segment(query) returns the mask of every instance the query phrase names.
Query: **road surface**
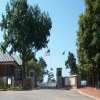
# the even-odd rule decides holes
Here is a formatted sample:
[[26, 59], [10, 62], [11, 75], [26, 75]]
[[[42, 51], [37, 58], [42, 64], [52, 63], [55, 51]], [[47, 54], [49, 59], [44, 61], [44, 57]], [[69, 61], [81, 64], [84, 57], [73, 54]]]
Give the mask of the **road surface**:
[[42, 89], [38, 90], [26, 91], [0, 91], [0, 100], [95, 100], [86, 96], [84, 96], [80, 94], [74, 90], [62, 90], [50, 89], [52, 90], [48, 89]]

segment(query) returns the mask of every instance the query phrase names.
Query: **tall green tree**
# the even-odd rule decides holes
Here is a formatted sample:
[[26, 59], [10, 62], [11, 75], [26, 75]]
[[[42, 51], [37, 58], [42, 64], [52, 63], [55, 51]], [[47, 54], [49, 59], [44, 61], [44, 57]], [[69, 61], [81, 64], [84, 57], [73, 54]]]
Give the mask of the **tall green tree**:
[[65, 60], [65, 64], [66, 68], [70, 68], [71, 70], [71, 74], [76, 74], [77, 72], [76, 59], [73, 53], [69, 52], [68, 54], [68, 58], [66, 62]]
[[[95, 76], [94, 72], [95, 73], [100, 72], [99, 58], [100, 52], [100, 17], [99, 19], [100, 15], [100, 0], [85, 0], [86, 5], [86, 9], [83, 14], [81, 14], [79, 21], [79, 29], [77, 35], [77, 44], [78, 50], [77, 48], [78, 53], [78, 57], [80, 66], [79, 68], [80, 68], [86, 72], [86, 73], [90, 71], [91, 71], [92, 75], [92, 77], [96, 77]], [[93, 78], [93, 81], [96, 81], [95, 78]]]
[[38, 62], [37, 60], [33, 59], [32, 59], [28, 61], [27, 64], [27, 73], [28, 77], [30, 73], [32, 71], [34, 71], [34, 77], [35, 87], [37, 87], [37, 81], [39, 81], [41, 76], [41, 70], [42, 72], [41, 67], [41, 66]]
[[36, 83], [37, 85], [37, 81], [42, 82], [44, 78], [44, 75], [46, 75], [46, 69], [47, 65], [44, 59], [41, 57], [41, 59], [40, 57], [38, 61], [35, 57], [35, 59], [33, 58], [27, 62], [27, 64], [28, 70], [27, 68], [28, 73], [28, 75], [30, 71], [34, 70], [35, 84], [37, 87]]
[[25, 68], [27, 60], [27, 55], [26, 55], [28, 51], [32, 51], [33, 53], [43, 48], [47, 47], [48, 40], [49, 42], [48, 36], [50, 36], [50, 30], [52, 26], [51, 18], [49, 17], [48, 13], [42, 12], [38, 6], [39, 5], [32, 6], [28, 5], [27, 0], [10, 0], [10, 3], [7, 4], [6, 9], [6, 14], [4, 15], [2, 15], [2, 27], [1, 27], [4, 32], [4, 44], [3, 42], [2, 46], [4, 50], [5, 51], [10, 44], [10, 52], [19, 52], [22, 59], [23, 64], [22, 66], [23, 78], [25, 78], [26, 73]]
[[54, 73], [53, 72], [53, 68], [49, 69], [51, 70], [47, 70], [47, 73], [48, 77], [47, 82], [55, 82]]
[[41, 82], [43, 82], [44, 77], [47, 73], [47, 69], [46, 71], [47, 65], [45, 61], [41, 56], [39, 59], [39, 62], [38, 63], [40, 64], [41, 68], [40, 81]]

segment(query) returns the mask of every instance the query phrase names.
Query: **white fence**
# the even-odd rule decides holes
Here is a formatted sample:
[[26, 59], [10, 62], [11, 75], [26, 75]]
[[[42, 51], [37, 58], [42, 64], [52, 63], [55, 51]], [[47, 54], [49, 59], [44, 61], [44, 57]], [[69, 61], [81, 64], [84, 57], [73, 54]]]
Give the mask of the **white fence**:
[[38, 85], [42, 88], [55, 88], [56, 86], [56, 82], [48, 82], [46, 83], [42, 83]]

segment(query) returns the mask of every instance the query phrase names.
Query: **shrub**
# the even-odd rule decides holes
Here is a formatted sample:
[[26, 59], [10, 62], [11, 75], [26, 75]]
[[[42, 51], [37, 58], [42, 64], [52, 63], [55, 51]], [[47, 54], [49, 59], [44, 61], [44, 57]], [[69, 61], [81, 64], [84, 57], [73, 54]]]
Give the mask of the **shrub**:
[[6, 89], [7, 87], [7, 83], [4, 81], [0, 79], [0, 89]]

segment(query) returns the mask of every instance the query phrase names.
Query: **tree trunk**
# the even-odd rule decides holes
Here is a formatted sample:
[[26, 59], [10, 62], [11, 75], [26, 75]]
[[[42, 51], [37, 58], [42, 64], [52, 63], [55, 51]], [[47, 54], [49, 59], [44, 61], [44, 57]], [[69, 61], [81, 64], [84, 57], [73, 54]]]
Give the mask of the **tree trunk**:
[[95, 87], [96, 85], [96, 76], [97, 74], [95, 69], [93, 69], [92, 74], [92, 86]]
[[37, 86], [37, 75], [35, 71], [35, 81], [34, 79], [35, 83], [35, 89]]
[[24, 87], [24, 81], [26, 78], [26, 71], [25, 66], [26, 68], [26, 63], [25, 56], [24, 55], [26, 54], [22, 53], [22, 87]]

